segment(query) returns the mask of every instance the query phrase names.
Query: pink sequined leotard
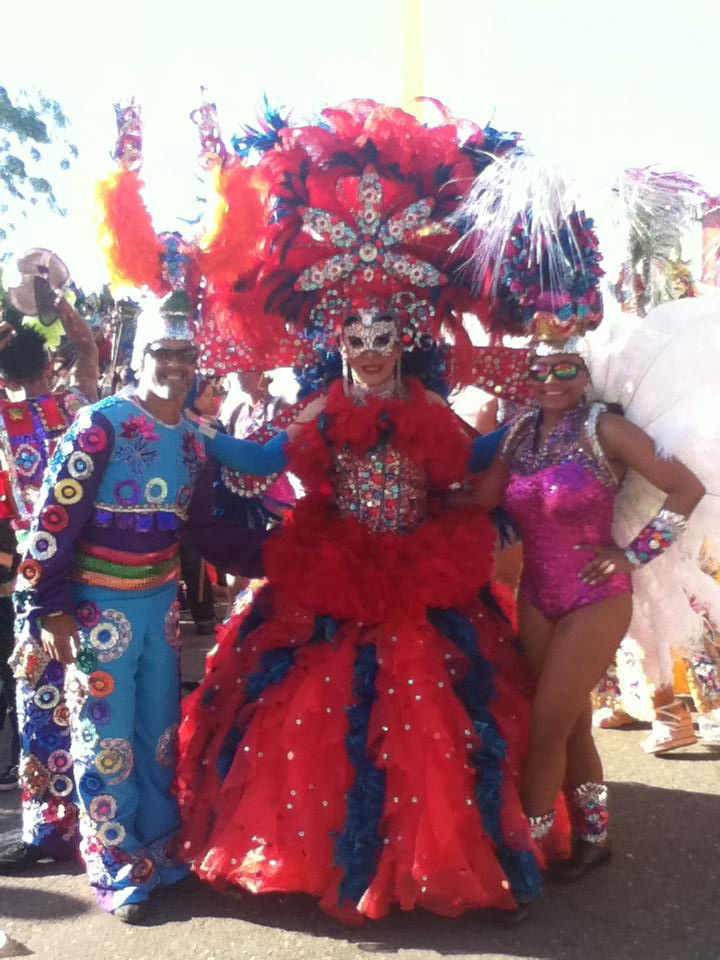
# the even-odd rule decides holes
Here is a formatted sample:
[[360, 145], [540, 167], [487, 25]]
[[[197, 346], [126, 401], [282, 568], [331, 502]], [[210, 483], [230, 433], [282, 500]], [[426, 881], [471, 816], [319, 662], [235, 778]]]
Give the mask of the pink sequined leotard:
[[516, 527], [524, 544], [524, 560], [520, 589], [526, 599], [552, 622], [573, 610], [631, 590], [631, 580], [628, 574], [616, 574], [603, 583], [592, 586], [580, 580], [579, 573], [591, 558], [590, 553], [573, 549], [580, 543], [610, 545], [614, 503], [618, 484], [596, 436], [596, 419], [606, 409], [601, 403], [587, 407], [583, 402], [567, 413], [548, 436], [543, 446], [538, 448], [539, 409], [532, 410], [521, 416], [511, 428], [502, 449], [511, 475], [503, 504]]

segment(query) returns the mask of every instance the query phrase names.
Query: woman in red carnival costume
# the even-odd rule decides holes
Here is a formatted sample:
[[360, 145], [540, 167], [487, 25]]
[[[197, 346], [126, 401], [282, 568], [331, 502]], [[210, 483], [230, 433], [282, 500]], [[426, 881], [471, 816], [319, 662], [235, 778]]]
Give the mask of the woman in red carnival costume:
[[[401, 111], [361, 100], [322, 113], [322, 125], [292, 128], [271, 114], [263, 128], [234, 143], [239, 154], [261, 154], [251, 179], [265, 203], [265, 222], [252, 271], [228, 281], [209, 279], [203, 308], [205, 365], [231, 364], [227, 341], [260, 344], [268, 367], [278, 366], [277, 350], [296, 349], [304, 376], [319, 388], [300, 416], [301, 428], [291, 444], [289, 466], [307, 491], [290, 517], [265, 545], [266, 586], [250, 609], [221, 626], [203, 684], [185, 701], [177, 785], [183, 820], [180, 851], [200, 877], [222, 889], [312, 893], [325, 910], [349, 922], [382, 916], [395, 904], [453, 916], [474, 908], [496, 908], [511, 915], [538, 894], [543, 856], [533, 839], [519, 801], [518, 777], [527, 740], [527, 679], [512, 642], [507, 602], [491, 581], [494, 528], [483, 509], [448, 506], [444, 495], [497, 447], [497, 436], [484, 451], [430, 385], [468, 383], [481, 373], [514, 398], [519, 367], [492, 350], [478, 359], [460, 320], [466, 311], [503, 325], [487, 298], [475, 296], [463, 278], [462, 254], [449, 251], [460, 235], [449, 219], [478, 172], [515, 143], [515, 139], [444, 115], [441, 126], [427, 127]], [[567, 840], [567, 821], [554, 830], [558, 848]]]

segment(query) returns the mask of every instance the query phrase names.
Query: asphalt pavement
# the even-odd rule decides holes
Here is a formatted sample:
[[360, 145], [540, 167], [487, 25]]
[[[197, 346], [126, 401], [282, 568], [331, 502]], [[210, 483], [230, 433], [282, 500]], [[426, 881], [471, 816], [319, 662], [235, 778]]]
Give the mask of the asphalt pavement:
[[[347, 960], [374, 956], [418, 960], [441, 957], [501, 960], [720, 960], [720, 750], [698, 745], [680, 750], [664, 759], [645, 756], [639, 745], [646, 731], [640, 728], [597, 733], [610, 787], [614, 855], [610, 864], [576, 884], [564, 888], [549, 884], [522, 927], [502, 928], [481, 912], [449, 920], [418, 911], [408, 914], [396, 911], [383, 920], [356, 927], [343, 926], [322, 913], [311, 898], [300, 896], [222, 896], [194, 880], [156, 895], [147, 925], [131, 928], [98, 911], [79, 866], [46, 864], [21, 877], [0, 877], [0, 929], [40, 960], [63, 957], [69, 960], [177, 960], [305, 960]], [[186, 626], [185, 676], [200, 675], [207, 638], [195, 638]], [[0, 834], [18, 828], [18, 792], [0, 794]], [[6, 743], [0, 740], [0, 759], [5, 757]]]

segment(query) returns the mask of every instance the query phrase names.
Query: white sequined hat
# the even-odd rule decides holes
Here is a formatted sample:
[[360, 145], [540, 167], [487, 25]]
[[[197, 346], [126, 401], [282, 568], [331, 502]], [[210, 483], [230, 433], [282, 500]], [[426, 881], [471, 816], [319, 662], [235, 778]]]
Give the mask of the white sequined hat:
[[141, 368], [144, 356], [149, 346], [157, 341], [166, 339], [195, 342], [195, 334], [189, 313], [189, 306], [186, 294], [182, 292], [174, 292], [164, 299], [150, 299], [143, 304], [138, 319], [137, 330], [133, 346], [131, 365], [136, 372]]

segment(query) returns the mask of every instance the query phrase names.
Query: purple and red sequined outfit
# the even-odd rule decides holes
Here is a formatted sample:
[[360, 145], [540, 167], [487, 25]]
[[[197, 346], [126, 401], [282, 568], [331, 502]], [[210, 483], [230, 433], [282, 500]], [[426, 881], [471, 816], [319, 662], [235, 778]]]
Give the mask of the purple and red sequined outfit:
[[18, 513], [16, 525], [20, 530], [28, 527], [35, 501], [39, 495], [44, 472], [59, 440], [73, 421], [78, 410], [89, 401], [75, 389], [37, 396], [20, 401], [0, 400], [0, 413], [4, 427], [2, 442], [9, 469], [12, 491]]
[[520, 416], [508, 433], [503, 449], [510, 476], [503, 505], [512, 519], [524, 544], [524, 560], [520, 589], [525, 598], [549, 620], [555, 622], [573, 610], [631, 591], [631, 580], [628, 574], [617, 573], [603, 583], [592, 585], [583, 582], [578, 575], [591, 558], [590, 553], [574, 549], [581, 543], [609, 546], [613, 543], [611, 532], [614, 504], [618, 483], [596, 436], [596, 420], [605, 409], [602, 404], [587, 405], [582, 402], [568, 412], [551, 432], [542, 446], [537, 443], [541, 411], [535, 408]]

